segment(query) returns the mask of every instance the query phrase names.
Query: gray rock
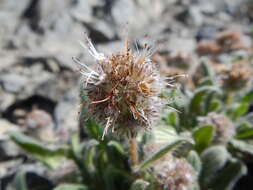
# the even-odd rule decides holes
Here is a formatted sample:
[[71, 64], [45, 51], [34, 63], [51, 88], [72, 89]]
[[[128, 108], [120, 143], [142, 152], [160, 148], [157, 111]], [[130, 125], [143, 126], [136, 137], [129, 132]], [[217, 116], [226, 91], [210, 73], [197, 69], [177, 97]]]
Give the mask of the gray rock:
[[45, 77], [49, 77], [48, 80], [40, 80], [37, 76], [37, 80], [40, 81], [35, 86], [34, 92], [39, 95], [46, 97], [55, 101], [57, 101], [61, 99], [64, 95], [64, 94], [68, 92], [72, 87], [77, 86], [77, 75], [74, 75], [72, 71], [71, 71], [65, 70], [67, 71], [64, 71], [55, 76], [56, 75], [51, 74], [47, 76], [45, 74]]
[[43, 40], [43, 38], [41, 38], [35, 33], [34, 33], [30, 27], [28, 22], [26, 21], [22, 21], [17, 27], [16, 32], [11, 41], [13, 45], [13, 46], [19, 49], [29, 49], [27, 50], [35, 49], [35, 47], [41, 44]]
[[63, 134], [62, 135], [63, 138], [59, 138], [62, 140], [67, 140], [70, 136], [70, 131], [74, 131], [78, 129], [79, 105], [78, 88], [76, 87], [69, 91], [56, 106], [54, 115], [56, 120], [58, 131], [59, 134]]
[[0, 82], [5, 90], [8, 92], [16, 93], [20, 91], [26, 86], [28, 85], [29, 79], [27, 77], [14, 73], [9, 73], [7, 74], [3, 74], [0, 78]]
[[203, 22], [203, 16], [202, 16], [200, 8], [197, 6], [191, 6], [193, 7], [189, 8], [189, 12], [190, 20], [189, 19], [190, 24], [194, 25], [195, 26], [200, 26]]
[[14, 142], [9, 139], [8, 140], [1, 142], [0, 143], [0, 149], [1, 151], [0, 160], [6, 160], [11, 158], [16, 157], [21, 154], [21, 150], [20, 147], [17, 146]]
[[96, 7], [100, 7], [105, 6], [104, 2], [101, 0], [87, 0], [85, 1], [81, 0], [77, 0], [73, 7], [72, 5], [71, 11], [70, 11], [72, 16], [76, 19], [82, 22], [89, 23], [90, 23], [94, 21], [93, 12], [93, 8]]
[[204, 26], [200, 27], [198, 31], [197, 30], [197, 34], [196, 37], [197, 41], [204, 40], [210, 40], [215, 38], [215, 36], [219, 30], [219, 29], [217, 26], [213, 25], [202, 25]]
[[0, 119], [0, 140], [2, 141], [7, 140], [9, 139], [9, 135], [7, 135], [11, 132], [16, 132], [21, 130], [19, 126], [15, 125], [4, 119]]
[[11, 175], [15, 173], [18, 167], [22, 165], [22, 160], [18, 159], [14, 159], [16, 160], [11, 160], [3, 162], [0, 163], [0, 178], [2, 178], [6, 176]]
[[176, 51], [174, 52], [178, 51], [193, 52], [195, 50], [196, 44], [195, 40], [190, 38], [180, 38], [176, 36], [171, 36], [168, 43], [168, 49], [171, 51]]
[[0, 51], [0, 72], [3, 72], [1, 71], [6, 70], [6, 68], [10, 67], [16, 63], [18, 59], [16, 53], [17, 52], [9, 51]]
[[214, 4], [210, 1], [209, 2], [207, 1], [204, 3], [203, 3], [199, 6], [202, 13], [210, 15], [212, 15], [216, 13], [216, 9]]
[[5, 92], [6, 91], [0, 90], [0, 113], [4, 111], [15, 102], [16, 99], [14, 94]]
[[19, 0], [17, 4], [17, 1], [15, 0], [1, 0], [0, 3], [0, 12], [5, 11], [6, 11], [17, 17], [21, 16], [25, 10], [26, 9], [28, 8], [29, 4], [32, 1], [30, 0]]
[[[15, 17], [12, 13], [5, 11], [1, 11], [0, 9], [0, 26], [1, 24], [0, 33], [0, 48], [4, 48], [7, 47], [9, 42], [12, 38], [14, 34], [17, 24], [18, 24], [18, 20], [16, 16]], [[8, 21], [8, 22], [5, 21], [9, 20]]]
[[[60, 21], [61, 21], [65, 24], [70, 23], [68, 20], [69, 19], [68, 14], [68, 8], [69, 8], [71, 4], [71, 0], [62, 1], [60, 0], [39, 0], [37, 6], [37, 13], [34, 14], [39, 14], [39, 19], [37, 24], [46, 32], [52, 30], [59, 28], [59, 27], [60, 26], [56, 27], [56, 23]], [[61, 28], [61, 30], [69, 29], [69, 25], [65, 25], [66, 28], [65, 29]], [[59, 35], [62, 35], [59, 30]], [[67, 22], [66, 21], [67, 18]]]
[[199, 6], [191, 6], [185, 9], [180, 13], [177, 15], [176, 16], [177, 19], [183, 23], [193, 26], [200, 26], [203, 22], [203, 17], [200, 9]]

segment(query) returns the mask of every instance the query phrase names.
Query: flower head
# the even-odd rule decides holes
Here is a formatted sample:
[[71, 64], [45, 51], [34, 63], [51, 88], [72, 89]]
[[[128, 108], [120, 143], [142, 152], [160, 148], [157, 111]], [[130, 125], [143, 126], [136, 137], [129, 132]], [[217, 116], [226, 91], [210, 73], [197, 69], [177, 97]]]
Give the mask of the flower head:
[[224, 144], [228, 142], [235, 134], [235, 128], [232, 122], [225, 116], [221, 114], [217, 114], [217, 113], [212, 112], [202, 119], [202, 125], [213, 125], [215, 128], [215, 135], [213, 141], [213, 143], [220, 144]]
[[[170, 153], [165, 154], [163, 157], [156, 161], [152, 167], [154, 177], [155, 177], [159, 184], [163, 189], [176, 190], [185, 190], [190, 189], [196, 180], [197, 176], [192, 166], [188, 163], [186, 159], [182, 158], [177, 158]], [[152, 154], [158, 150], [163, 145], [153, 142], [151, 142], [145, 146], [144, 150], [145, 152], [148, 156]]]
[[198, 45], [197, 49], [197, 53], [202, 56], [205, 55], [209, 55], [216, 56], [223, 53], [228, 53], [239, 50], [246, 50], [246, 51], [250, 50], [251, 43], [250, 42], [246, 35], [238, 31], [230, 30], [224, 30], [226, 31], [219, 32], [213, 40], [202, 40]]
[[[147, 44], [141, 52], [134, 53], [129, 47], [129, 43], [127, 40], [125, 50], [111, 55], [112, 56], [106, 56], [102, 53], [98, 53], [88, 37], [86, 39], [86, 43], [81, 45], [87, 49], [97, 62], [97, 69], [93, 70], [75, 58], [75, 61], [81, 65], [81, 73], [84, 77], [83, 85], [89, 99], [88, 106], [89, 112], [101, 122], [105, 124], [103, 137], [109, 129], [118, 134], [130, 137], [136, 136], [139, 131], [143, 129], [151, 129], [156, 118], [157, 118], [162, 107], [162, 103], [160, 95], [162, 91], [166, 86], [165, 81], [160, 75], [156, 65], [150, 60], [151, 52], [151, 48]], [[166, 85], [173, 86], [171, 83]]]
[[251, 76], [253, 72], [253, 70], [249, 64], [242, 62], [240, 63], [235, 63], [230, 66], [232, 67], [225, 67], [220, 69], [220, 72], [222, 76], [222, 80], [221, 81], [224, 88], [230, 91], [237, 91], [242, 89], [248, 86], [251, 81]]

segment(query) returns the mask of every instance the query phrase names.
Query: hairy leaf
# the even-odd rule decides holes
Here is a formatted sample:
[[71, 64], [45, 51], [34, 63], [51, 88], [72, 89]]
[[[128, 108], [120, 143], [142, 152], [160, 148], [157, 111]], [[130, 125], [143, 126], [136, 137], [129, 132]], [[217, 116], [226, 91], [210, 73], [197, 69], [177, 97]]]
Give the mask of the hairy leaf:
[[85, 185], [77, 184], [62, 184], [53, 189], [56, 190], [88, 190], [88, 189]]
[[202, 167], [202, 162], [197, 152], [192, 150], [193, 151], [190, 151], [187, 157], [188, 162], [190, 163], [197, 173], [199, 175], [201, 171]]
[[195, 141], [195, 148], [198, 152], [202, 152], [205, 148], [209, 146], [209, 145], [212, 141], [215, 134], [215, 131], [213, 126], [211, 125], [206, 125], [199, 128], [193, 132], [193, 136]]
[[204, 151], [201, 156], [202, 160], [202, 171], [200, 177], [200, 181], [203, 188], [204, 189], [210, 184], [217, 173], [217, 172], [223, 168], [230, 157], [230, 156], [225, 147], [221, 145], [216, 145], [218, 146], [213, 146]]
[[19, 146], [24, 150], [29, 153], [33, 155], [34, 157], [42, 162], [47, 166], [50, 168], [56, 168], [61, 164], [61, 160], [67, 158], [69, 155], [69, 149], [65, 148], [58, 148], [52, 149], [54, 148], [49, 148], [32, 138], [20, 133], [18, 133], [14, 132], [16, 133], [11, 133], [11, 139]]
[[25, 172], [21, 172], [17, 174], [16, 175], [14, 180], [15, 188], [17, 190], [28, 190], [28, 188], [26, 182], [26, 176]]
[[208, 186], [210, 189], [217, 190], [231, 190], [241, 176], [245, 175], [247, 173], [247, 169], [245, 165], [242, 162], [234, 160], [233, 161], [229, 161], [229, 162], [224, 169], [223, 169], [218, 173], [212, 181], [212, 183]]
[[137, 172], [138, 170], [142, 170], [148, 167], [157, 160], [159, 159], [167, 153], [171, 151], [177, 146], [182, 143], [188, 141], [184, 139], [179, 139], [171, 143], [169, 143], [165, 145], [152, 155], [141, 163], [137, 168]]
[[141, 179], [137, 179], [131, 186], [130, 190], [146, 190], [149, 185], [149, 183], [148, 182]]

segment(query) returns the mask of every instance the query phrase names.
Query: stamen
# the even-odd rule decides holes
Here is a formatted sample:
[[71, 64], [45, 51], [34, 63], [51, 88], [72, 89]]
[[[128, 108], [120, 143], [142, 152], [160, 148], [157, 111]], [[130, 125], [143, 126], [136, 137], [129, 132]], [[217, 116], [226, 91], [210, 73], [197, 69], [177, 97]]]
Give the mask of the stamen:
[[177, 88], [177, 86], [172, 84], [167, 84], [165, 85], [169, 86], [173, 88]]
[[91, 102], [91, 104], [96, 104], [105, 102], [109, 100], [110, 98], [110, 96], [102, 100], [96, 101]]
[[128, 52], [129, 52], [129, 40], [126, 40], [125, 43], [125, 51]]
[[150, 123], [146, 116], [145, 115], [144, 111], [143, 110], [139, 110], [139, 114], [145, 121], [145, 123], [146, 121], [149, 125]]
[[135, 45], [137, 53], [139, 54], [138, 41], [139, 40], [135, 40]]
[[93, 77], [93, 79], [98, 79], [92, 76], [93, 72], [91, 72], [87, 78], [86, 81], [85, 86], [86, 88], [91, 78]]
[[164, 77], [167, 79], [174, 79], [179, 77], [183, 77], [188, 78], [190, 76], [187, 74], [178, 74], [180, 75], [176, 75], [171, 77]]
[[82, 47], [88, 50], [88, 51], [96, 60], [100, 61], [105, 59], [105, 57], [103, 53], [98, 53], [91, 41], [86, 34], [85, 37], [86, 39], [85, 40], [86, 44], [85, 44], [81, 42], [79, 42]]
[[157, 48], [153, 46], [154, 47], [152, 47], [148, 49], [147, 50], [146, 58], [147, 57], [149, 58], [156, 52]]
[[100, 75], [93, 70], [83, 63], [77, 58], [76, 57], [72, 57], [73, 61], [80, 65], [84, 67], [88, 70], [99, 76]]
[[108, 116], [107, 121], [104, 131], [103, 130], [102, 140], [104, 140], [104, 136], [106, 135], [109, 128], [111, 125], [112, 120], [113, 121], [111, 117], [109, 117]]
[[87, 73], [89, 72], [79, 71], [82, 75], [89, 77], [91, 73], [91, 76], [92, 74], [91, 78], [98, 80], [98, 77], [94, 75], [94, 73], [93, 72]]
[[168, 105], [165, 106], [167, 106], [172, 110], [177, 112], [180, 113], [182, 112]]

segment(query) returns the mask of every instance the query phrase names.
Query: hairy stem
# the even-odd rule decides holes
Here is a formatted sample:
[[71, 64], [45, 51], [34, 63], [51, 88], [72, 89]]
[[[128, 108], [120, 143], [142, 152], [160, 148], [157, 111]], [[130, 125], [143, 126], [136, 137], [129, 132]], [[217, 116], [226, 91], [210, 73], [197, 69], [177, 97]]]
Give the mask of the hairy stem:
[[226, 102], [227, 105], [231, 105], [233, 102], [234, 97], [234, 93], [232, 92], [228, 92]]
[[138, 165], [138, 147], [137, 142], [135, 137], [134, 137], [130, 139], [129, 142], [129, 152], [132, 166], [134, 167]]

